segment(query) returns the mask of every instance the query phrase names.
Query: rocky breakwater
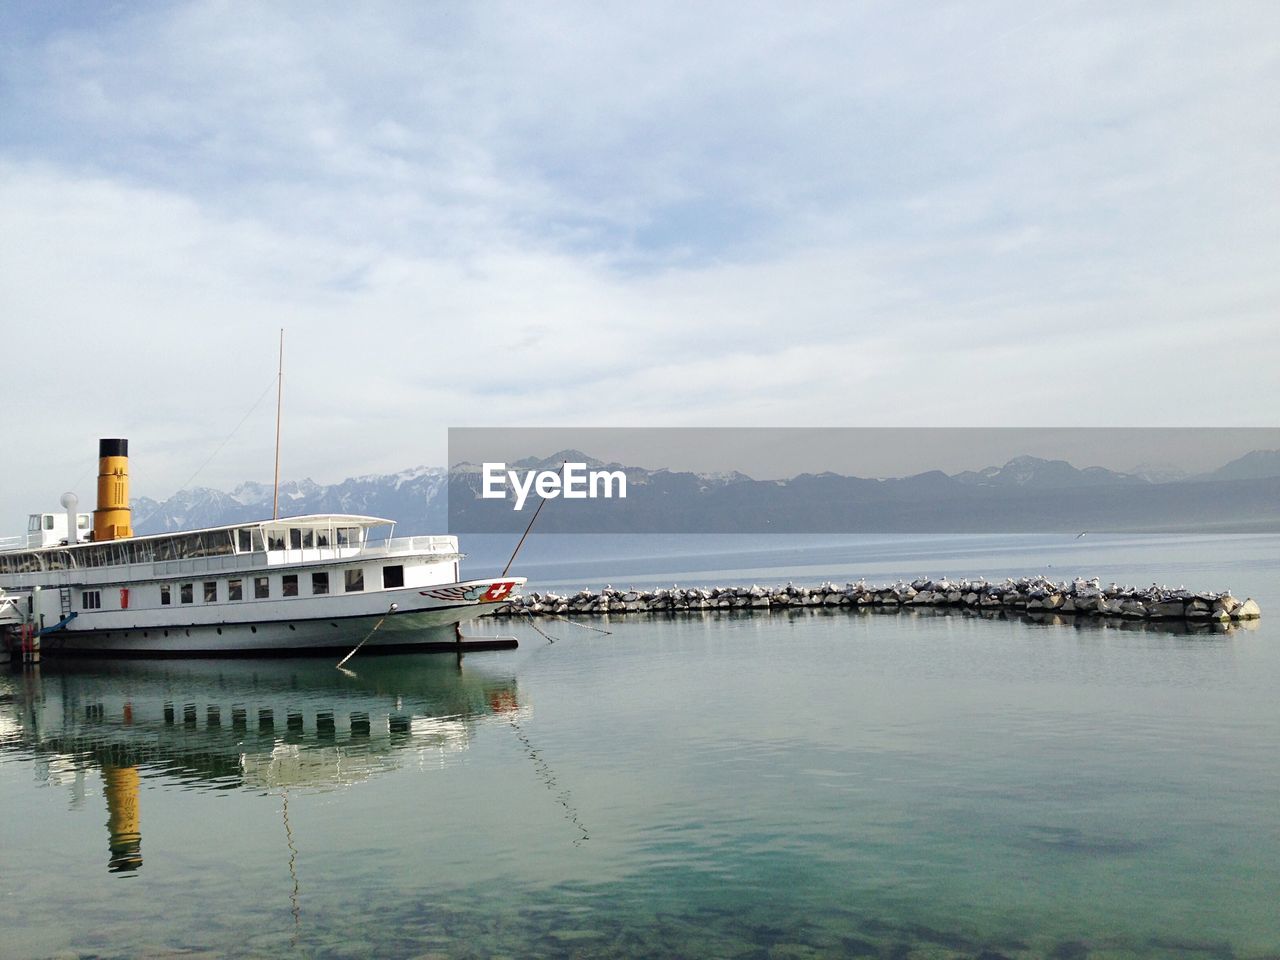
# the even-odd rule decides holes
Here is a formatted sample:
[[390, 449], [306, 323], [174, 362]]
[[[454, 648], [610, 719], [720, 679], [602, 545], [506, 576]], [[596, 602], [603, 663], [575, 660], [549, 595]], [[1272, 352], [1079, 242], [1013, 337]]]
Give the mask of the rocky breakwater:
[[562, 617], [646, 613], [672, 613], [726, 610], [748, 611], [830, 607], [880, 611], [925, 608], [955, 608], [983, 612], [1037, 613], [1161, 621], [1222, 622], [1259, 619], [1260, 607], [1251, 597], [1241, 601], [1227, 592], [1204, 592], [1153, 585], [1141, 588], [1111, 584], [1103, 588], [1096, 579], [1056, 582], [1040, 576], [992, 582], [985, 580], [920, 579], [873, 587], [861, 581], [838, 585], [830, 582], [810, 587], [790, 584], [783, 586], [672, 587], [650, 590], [584, 589], [570, 595], [531, 592], [513, 600], [497, 613], [509, 615], [558, 616]]

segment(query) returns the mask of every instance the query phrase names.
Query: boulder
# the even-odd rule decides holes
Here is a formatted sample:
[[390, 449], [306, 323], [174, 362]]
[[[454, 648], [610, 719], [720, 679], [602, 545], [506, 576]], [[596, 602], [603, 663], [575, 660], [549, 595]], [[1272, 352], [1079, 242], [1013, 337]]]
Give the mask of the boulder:
[[1119, 611], [1121, 616], [1131, 619], [1145, 619], [1148, 614], [1145, 604], [1139, 600], [1132, 598], [1123, 600], [1119, 604], [1120, 609]]
[[1212, 608], [1215, 613], [1220, 611], [1225, 613], [1229, 616], [1240, 606], [1240, 602], [1228, 593], [1218, 598], [1214, 603]]
[[1172, 619], [1177, 620], [1184, 619], [1186, 612], [1186, 606], [1181, 600], [1171, 599], [1154, 600], [1147, 604], [1149, 616], [1153, 619], [1168, 620]]
[[1194, 620], [1209, 620], [1212, 612], [1208, 602], [1198, 597], [1185, 606], [1185, 615], [1187, 619]]
[[1251, 598], [1247, 598], [1232, 612], [1232, 618], [1239, 620], [1251, 620], [1260, 618], [1260, 608], [1258, 603]]

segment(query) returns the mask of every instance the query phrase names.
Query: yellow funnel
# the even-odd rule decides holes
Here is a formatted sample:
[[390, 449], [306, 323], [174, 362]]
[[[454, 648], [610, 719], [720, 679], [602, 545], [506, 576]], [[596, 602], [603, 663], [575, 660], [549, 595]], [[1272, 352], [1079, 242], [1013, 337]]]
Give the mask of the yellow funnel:
[[101, 439], [99, 443], [99, 466], [97, 507], [93, 514], [93, 539], [98, 542], [132, 537], [128, 484], [128, 439]]

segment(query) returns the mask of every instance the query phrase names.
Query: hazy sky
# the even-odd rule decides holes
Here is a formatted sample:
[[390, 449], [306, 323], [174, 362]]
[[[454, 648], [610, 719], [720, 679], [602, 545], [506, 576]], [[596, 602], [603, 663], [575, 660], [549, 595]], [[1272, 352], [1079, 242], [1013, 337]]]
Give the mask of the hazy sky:
[[1280, 391], [1280, 5], [1266, 3], [496, 3], [8, 3], [0, 4], [0, 316], [5, 374], [0, 512], [6, 534], [69, 487], [92, 500], [97, 437], [130, 438], [134, 493], [164, 498], [188, 482], [222, 487], [271, 477], [277, 330], [286, 327], [284, 476], [321, 480], [444, 462], [447, 426], [1137, 426], [1274, 426]]

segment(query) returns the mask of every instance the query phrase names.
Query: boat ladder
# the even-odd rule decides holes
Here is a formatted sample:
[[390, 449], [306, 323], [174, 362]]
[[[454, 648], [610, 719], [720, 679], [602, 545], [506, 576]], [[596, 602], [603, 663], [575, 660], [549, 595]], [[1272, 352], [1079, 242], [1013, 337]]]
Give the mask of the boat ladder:
[[65, 621], [72, 612], [72, 606], [71, 587], [63, 585], [59, 588], [60, 598], [60, 618]]

